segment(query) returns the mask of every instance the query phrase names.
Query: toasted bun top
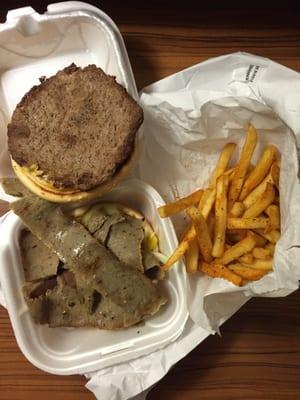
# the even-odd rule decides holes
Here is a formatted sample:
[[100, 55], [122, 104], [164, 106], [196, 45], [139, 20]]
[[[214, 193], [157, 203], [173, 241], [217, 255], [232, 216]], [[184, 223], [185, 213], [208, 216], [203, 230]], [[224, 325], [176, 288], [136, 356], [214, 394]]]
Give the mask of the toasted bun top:
[[76, 190], [85, 192], [104, 184], [111, 185], [110, 181], [118, 172], [130, 157], [133, 152], [136, 132], [143, 120], [143, 113], [141, 108], [127, 93], [125, 89], [116, 82], [114, 77], [109, 76], [93, 64], [81, 69], [73, 64], [48, 79], [42, 80], [41, 84], [32, 88], [23, 98], [14, 111], [11, 122], [8, 126], [8, 143], [9, 151], [12, 157], [20, 167], [38, 168], [42, 178], [57, 188], [67, 189], [72, 192]]

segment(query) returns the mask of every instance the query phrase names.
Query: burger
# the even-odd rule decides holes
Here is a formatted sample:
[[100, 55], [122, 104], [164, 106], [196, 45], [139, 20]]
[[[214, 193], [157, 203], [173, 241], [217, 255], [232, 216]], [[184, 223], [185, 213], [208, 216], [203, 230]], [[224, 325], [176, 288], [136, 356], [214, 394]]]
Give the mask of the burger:
[[22, 183], [34, 194], [49, 201], [61, 203], [82, 202], [98, 197], [112, 188], [128, 173], [134, 161], [136, 150], [136, 134], [143, 121], [143, 112], [140, 106], [112, 76], [107, 75], [99, 68], [93, 65], [82, 68], [72, 64], [48, 79], [41, 77], [39, 85], [33, 87], [22, 99], [14, 111], [8, 127], [8, 147], [14, 171]]

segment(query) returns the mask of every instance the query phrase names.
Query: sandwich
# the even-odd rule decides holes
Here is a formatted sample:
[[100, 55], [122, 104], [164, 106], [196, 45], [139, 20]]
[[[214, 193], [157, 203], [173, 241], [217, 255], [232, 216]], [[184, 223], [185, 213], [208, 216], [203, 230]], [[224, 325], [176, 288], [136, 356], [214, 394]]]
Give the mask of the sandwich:
[[20, 180], [31, 192], [46, 200], [59, 203], [84, 202], [99, 197], [118, 183], [129, 171], [133, 164], [136, 152], [136, 134], [143, 120], [143, 112], [140, 106], [112, 76], [108, 76], [99, 68], [92, 64], [82, 69], [72, 64], [48, 79], [40, 78], [41, 83], [30, 90], [22, 99], [14, 111], [8, 127], [8, 148], [11, 156], [13, 169]]

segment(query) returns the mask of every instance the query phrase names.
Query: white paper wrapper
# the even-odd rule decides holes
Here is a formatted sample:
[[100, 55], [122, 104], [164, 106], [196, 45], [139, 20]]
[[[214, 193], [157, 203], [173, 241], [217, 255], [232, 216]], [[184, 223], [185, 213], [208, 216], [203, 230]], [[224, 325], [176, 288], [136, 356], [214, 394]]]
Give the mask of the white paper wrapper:
[[[279, 149], [282, 155], [280, 184], [282, 224], [282, 235], [277, 245], [274, 260], [274, 271], [268, 274], [262, 279], [240, 288], [222, 279], [212, 279], [204, 275], [190, 276], [188, 297], [190, 316], [196, 324], [211, 331], [217, 331], [220, 325], [230, 313], [235, 303], [253, 296], [284, 296], [297, 289], [300, 272], [300, 266], [294, 254], [300, 243], [300, 188], [298, 178], [298, 161], [294, 135], [284, 122], [276, 115], [262, 96], [259, 84], [263, 79], [268, 77], [268, 66], [274, 64], [266, 60], [240, 54], [212, 60], [167, 79], [144, 90], [141, 100], [145, 110], [145, 126], [144, 145], [140, 163], [140, 176], [158, 189], [167, 202], [174, 200], [174, 196], [183, 196], [198, 188], [205, 187], [218, 159], [221, 150], [226, 143], [233, 142], [238, 143], [238, 154], [244, 141], [246, 128], [250, 122], [258, 129], [259, 135], [258, 145], [252, 160], [256, 162], [267, 144], [272, 143]], [[175, 227], [179, 235], [186, 225], [185, 216], [174, 218]], [[289, 109], [285, 109], [285, 105], [282, 101], [278, 108], [288, 124]], [[294, 108], [291, 116], [296, 121]], [[274, 100], [272, 106], [277, 104]]]
[[[191, 280], [189, 295], [190, 312], [195, 322], [189, 319], [182, 335], [176, 342], [150, 355], [122, 364], [88, 374], [87, 388], [93, 392], [99, 400], [144, 399], [148, 390], [167, 373], [172, 366], [192, 350], [223, 322], [232, 315], [253, 295], [284, 296], [296, 289], [300, 275], [300, 268], [295, 261], [299, 258], [300, 196], [297, 175], [297, 162], [292, 133], [286, 128], [287, 124], [294, 132], [300, 145], [300, 78], [299, 74], [269, 60], [247, 54], [238, 53], [209, 60], [156, 83], [142, 90], [141, 99], [145, 110], [144, 145], [139, 164], [139, 175], [158, 189], [167, 201], [172, 200], [176, 194], [183, 195], [206, 182], [222, 146], [228, 141], [233, 139], [240, 144], [245, 125], [249, 120], [259, 129], [261, 141], [256, 154], [256, 159], [264, 143], [270, 141], [278, 146], [283, 154], [281, 186], [282, 228], [283, 235], [276, 251], [276, 262], [274, 272], [259, 282], [241, 290], [220, 279], [212, 281], [205, 277]], [[0, 171], [10, 172], [2, 153], [0, 157]], [[178, 233], [182, 228], [182, 218], [174, 221]], [[272, 107], [280, 119], [267, 106]]]

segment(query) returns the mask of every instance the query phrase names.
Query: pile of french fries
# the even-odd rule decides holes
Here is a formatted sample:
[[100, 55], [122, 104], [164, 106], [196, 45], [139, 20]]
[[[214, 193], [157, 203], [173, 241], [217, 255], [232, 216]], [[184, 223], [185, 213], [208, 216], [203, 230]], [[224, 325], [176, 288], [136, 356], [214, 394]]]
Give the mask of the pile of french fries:
[[224, 278], [236, 285], [241, 286], [260, 279], [272, 269], [275, 246], [280, 237], [279, 177], [280, 173], [280, 156], [275, 146], [269, 145], [265, 148], [257, 164], [252, 166], [251, 160], [257, 144], [257, 131], [253, 126], [249, 125], [239, 159], [236, 165], [230, 167], [230, 162], [236, 147], [236, 143], [228, 143], [223, 149], [209, 183], [209, 187], [197, 190], [191, 194], [172, 203], [159, 207], [158, 212], [162, 218], [168, 217], [180, 212], [186, 212], [190, 219], [190, 223], [187, 228], [179, 245], [163, 266], [166, 271], [184, 256], [187, 273], [193, 273], [200, 271], [212, 277]]

